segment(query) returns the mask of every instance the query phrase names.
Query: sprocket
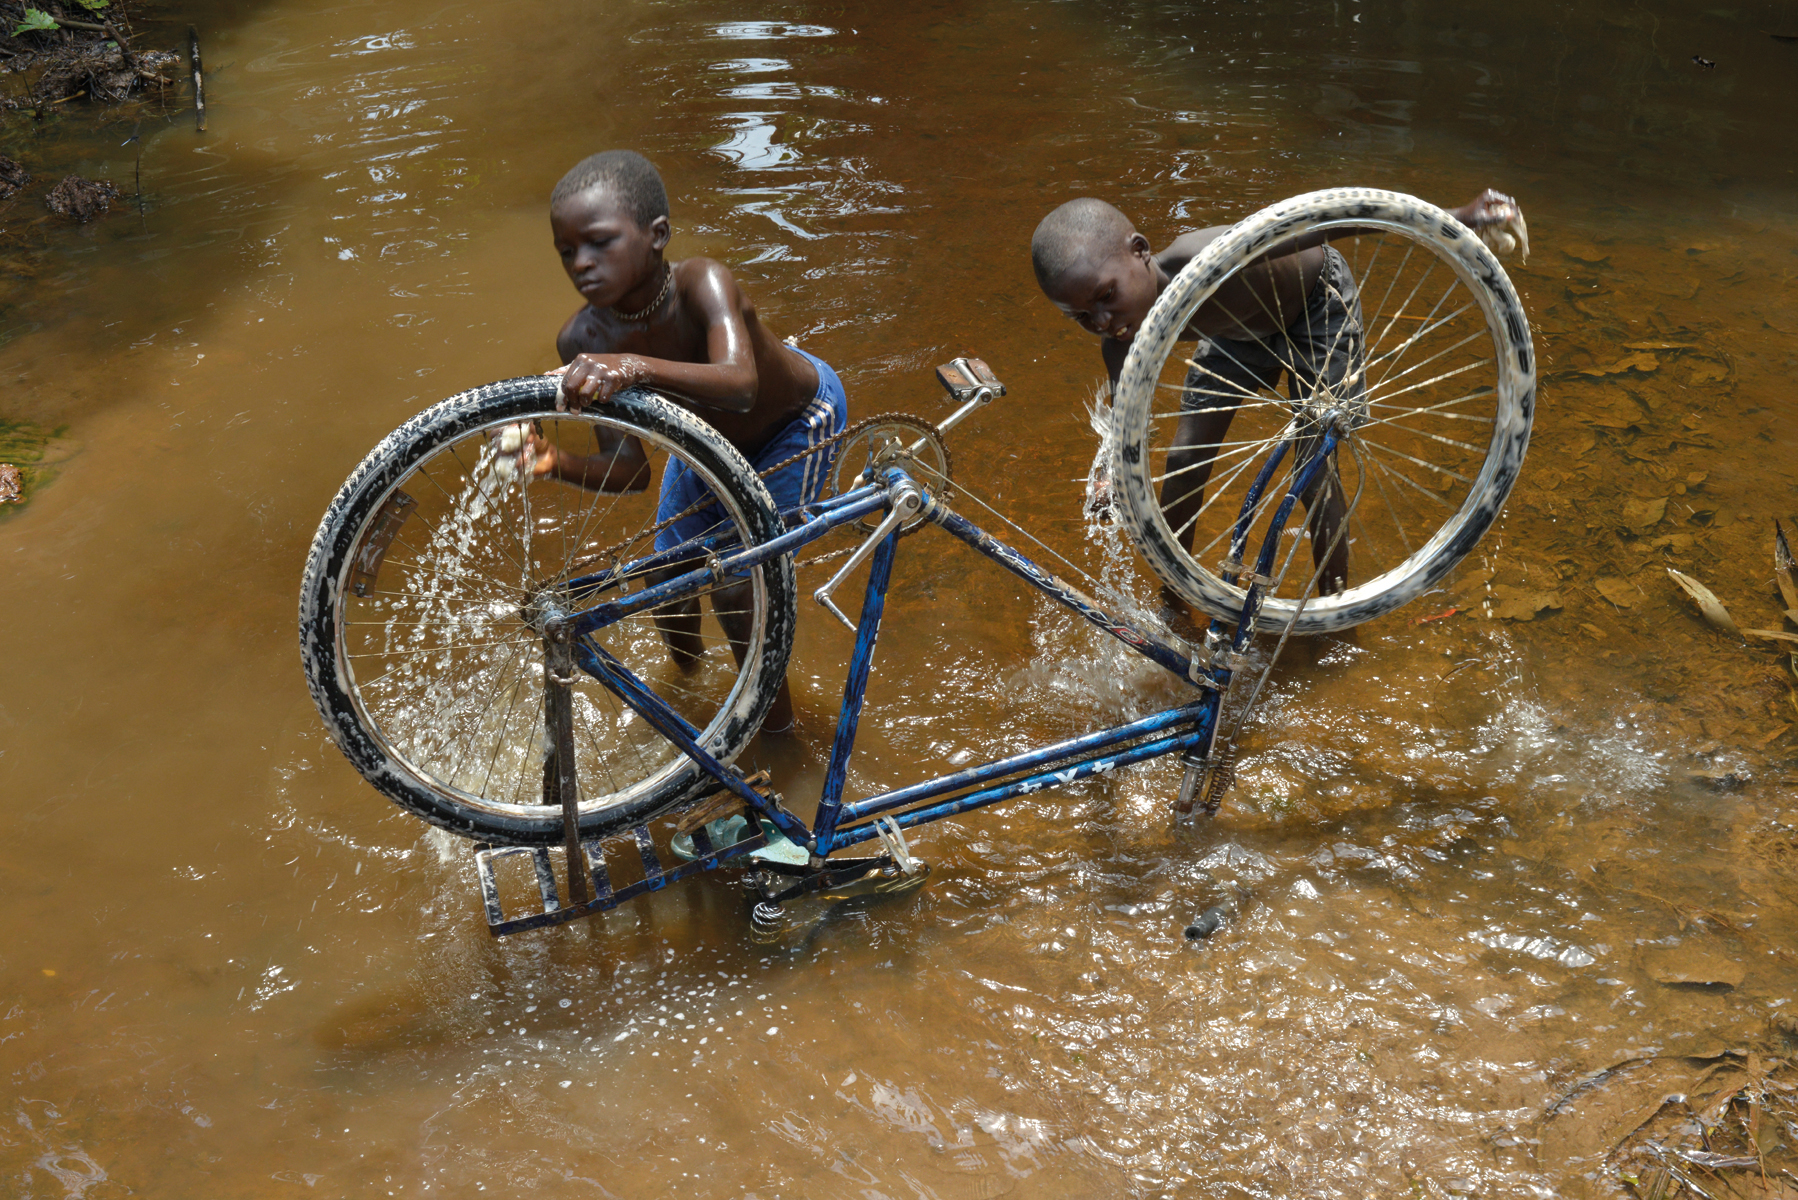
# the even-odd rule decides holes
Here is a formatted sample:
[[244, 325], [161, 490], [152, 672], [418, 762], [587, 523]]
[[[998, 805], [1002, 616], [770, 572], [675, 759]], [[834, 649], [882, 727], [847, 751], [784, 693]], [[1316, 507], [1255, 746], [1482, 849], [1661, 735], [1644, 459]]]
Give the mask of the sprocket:
[[[952, 457], [934, 423], [912, 414], [886, 412], [854, 424], [841, 435], [833, 467], [832, 490], [836, 494], [847, 492], [872, 470], [891, 465], [901, 466], [918, 479], [938, 501], [952, 496]], [[901, 524], [900, 535], [910, 534], [927, 520], [921, 515]], [[878, 526], [880, 513], [854, 523], [865, 532], [872, 532]]]

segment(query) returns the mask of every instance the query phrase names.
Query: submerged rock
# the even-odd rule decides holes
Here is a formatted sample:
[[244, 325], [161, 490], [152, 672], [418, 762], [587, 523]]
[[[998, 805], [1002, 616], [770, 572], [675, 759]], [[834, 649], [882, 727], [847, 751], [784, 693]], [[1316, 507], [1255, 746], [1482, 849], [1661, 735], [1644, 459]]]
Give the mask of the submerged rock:
[[19, 162], [5, 155], [0, 155], [0, 200], [6, 199], [31, 182], [31, 175]]
[[52, 212], [71, 217], [85, 223], [108, 211], [111, 200], [121, 195], [116, 186], [105, 180], [88, 180], [72, 174], [64, 177], [45, 197], [45, 204]]

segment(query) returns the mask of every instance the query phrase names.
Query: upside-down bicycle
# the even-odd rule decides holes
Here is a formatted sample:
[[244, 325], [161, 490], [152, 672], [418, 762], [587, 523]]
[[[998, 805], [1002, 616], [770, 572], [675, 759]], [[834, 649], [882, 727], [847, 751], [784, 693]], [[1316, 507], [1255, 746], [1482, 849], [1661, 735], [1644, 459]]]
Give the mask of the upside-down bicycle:
[[[1134, 340], [1115, 390], [1107, 463], [1122, 521], [1157, 576], [1212, 620], [1195, 640], [1138, 628], [955, 510], [946, 432], [1005, 390], [979, 360], [959, 359], [938, 372], [960, 406], [941, 423], [895, 414], [853, 425], [835, 444], [834, 487], [824, 500], [781, 514], [744, 458], [706, 424], [664, 398], [636, 389], [578, 414], [556, 411], [556, 378], [518, 378], [467, 391], [421, 412], [371, 451], [331, 504], [312, 545], [301, 590], [301, 641], [311, 692], [337, 745], [376, 789], [430, 823], [472, 839], [490, 930], [496, 935], [564, 923], [718, 866], [748, 866], [762, 920], [788, 899], [850, 887], [903, 889], [922, 877], [903, 830], [1166, 754], [1185, 764], [1177, 810], [1214, 812], [1229, 781], [1229, 746], [1220, 713], [1253, 635], [1338, 631], [1393, 610], [1438, 583], [1490, 526], [1519, 472], [1531, 429], [1536, 371], [1528, 323], [1509, 279], [1482, 240], [1443, 211], [1407, 195], [1335, 188], [1272, 205], [1219, 236], [1168, 285]], [[1191, 695], [1166, 711], [874, 795], [847, 799], [844, 785], [901, 537], [932, 525], [1183, 680]], [[1169, 476], [1170, 430], [1195, 382], [1176, 346], [1198, 306], [1274, 244], [1312, 230], [1340, 230], [1359, 289], [1364, 344], [1352, 387], [1238, 390], [1229, 440], [1208, 448], [1211, 478], [1197, 512], [1174, 529], [1156, 495]], [[797, 609], [794, 554], [839, 528], [864, 535], [814, 597], [856, 633], [837, 726], [814, 816], [804, 820], [764, 778], [731, 765], [756, 732], [786, 671]], [[519, 473], [498, 443], [519, 424], [581, 454], [634, 435], [651, 455], [681, 461], [710, 489], [709, 529], [673, 542], [651, 490], [586, 491]], [[1332, 534], [1351, 544], [1353, 585], [1321, 595], [1292, 510], [1323, 481], [1348, 513]], [[668, 656], [656, 621], [673, 604], [709, 596], [713, 614], [698, 635], [720, 648], [683, 667]], [[529, 856], [542, 910], [506, 916], [494, 869], [508, 855]], [[864, 561], [869, 567], [859, 618], [852, 622], [832, 597]], [[740, 644], [729, 654], [717, 608], [727, 594]], [[565, 847], [566, 887], [557, 880], [549, 847]], [[879, 853], [838, 855], [870, 841]]]

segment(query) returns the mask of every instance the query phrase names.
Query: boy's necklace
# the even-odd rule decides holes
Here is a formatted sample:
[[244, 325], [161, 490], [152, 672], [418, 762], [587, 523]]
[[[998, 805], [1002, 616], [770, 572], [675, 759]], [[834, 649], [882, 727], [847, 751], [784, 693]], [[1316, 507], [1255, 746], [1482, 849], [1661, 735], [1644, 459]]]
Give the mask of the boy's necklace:
[[630, 313], [623, 312], [615, 307], [610, 308], [614, 315], [624, 322], [635, 322], [642, 321], [659, 309], [666, 299], [672, 287], [673, 269], [671, 265], [665, 264], [664, 281], [659, 291], [651, 303], [639, 311]]

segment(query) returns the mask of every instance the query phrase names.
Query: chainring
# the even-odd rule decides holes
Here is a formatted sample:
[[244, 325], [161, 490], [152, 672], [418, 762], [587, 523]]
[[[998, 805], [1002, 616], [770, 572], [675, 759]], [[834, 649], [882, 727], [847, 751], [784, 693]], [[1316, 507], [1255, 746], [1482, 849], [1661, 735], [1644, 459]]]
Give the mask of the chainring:
[[[832, 493], [840, 495], [856, 486], [858, 481], [876, 469], [897, 465], [915, 476], [939, 502], [952, 496], [952, 456], [934, 424], [920, 417], [904, 413], [886, 413], [869, 418], [849, 427], [840, 438], [833, 468]], [[870, 534], [877, 528], [884, 513], [856, 520], [855, 527]], [[901, 537], [914, 531], [928, 520], [921, 514], [901, 524]]]

